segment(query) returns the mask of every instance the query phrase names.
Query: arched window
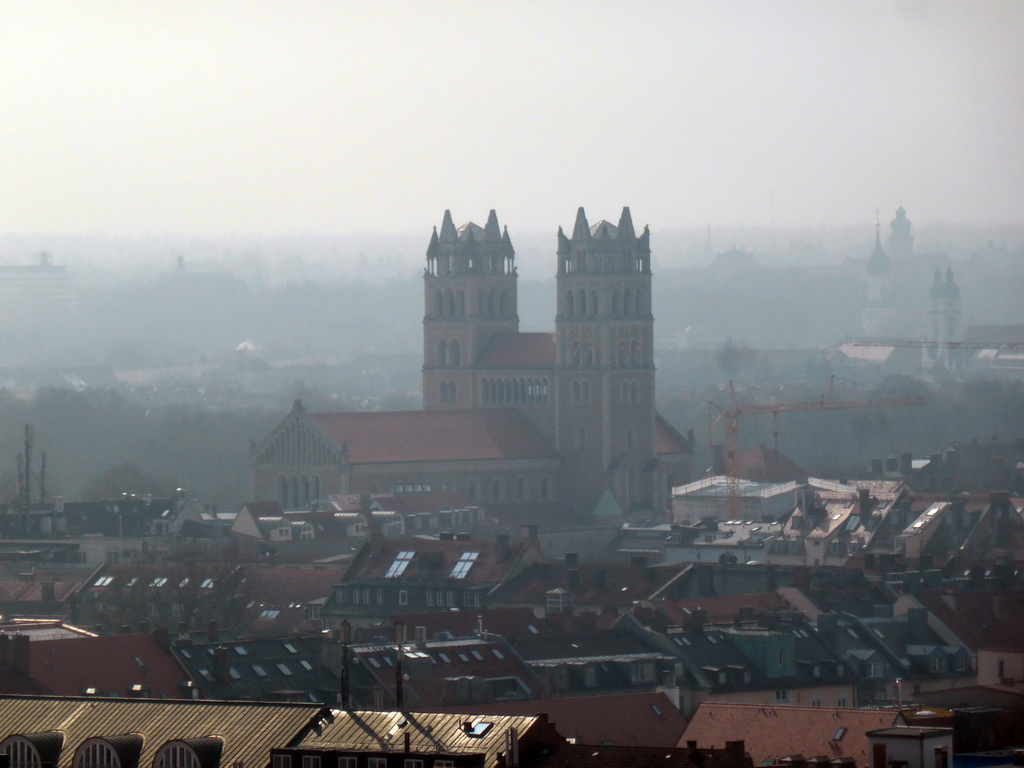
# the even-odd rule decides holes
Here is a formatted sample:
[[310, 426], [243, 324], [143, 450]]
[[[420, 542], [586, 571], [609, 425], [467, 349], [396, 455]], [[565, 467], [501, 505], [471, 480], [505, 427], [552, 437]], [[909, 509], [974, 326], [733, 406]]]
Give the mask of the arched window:
[[578, 310], [580, 315], [586, 315], [588, 310], [587, 309], [587, 299], [586, 290], [580, 289], [578, 293]]
[[488, 294], [487, 307], [487, 315], [494, 315], [495, 311], [495, 290], [491, 289]]
[[320, 479], [317, 474], [312, 477], [312, 500], [317, 502], [320, 498]]
[[44, 760], [40, 752], [41, 748], [46, 754], [48, 764], [56, 765], [60, 749], [63, 743], [63, 735], [57, 732], [41, 733], [9, 736], [0, 745], [0, 755], [8, 755], [10, 760], [9, 764], [10, 768], [41, 768]]
[[153, 763], [153, 768], [216, 768], [219, 762], [222, 748], [222, 739], [214, 737], [169, 741], [162, 746], [155, 756]]
[[310, 500], [310, 485], [309, 476], [303, 475], [301, 479], [302, 494], [301, 501], [302, 508], [308, 507]]
[[586, 450], [586, 430], [582, 426], [576, 429], [575, 439], [576, 449], [579, 450]]
[[448, 362], [448, 345], [446, 340], [443, 339], [438, 342], [437, 351], [437, 364], [440, 366], [447, 366]]
[[574, 403], [580, 403], [580, 382], [574, 380], [571, 384], [571, 401]]
[[500, 478], [494, 477], [491, 482], [491, 501], [499, 501], [501, 497], [501, 482]]
[[282, 508], [286, 508], [288, 503], [288, 480], [284, 475], [280, 475], [278, 479], [278, 500], [282, 507]]
[[460, 365], [460, 344], [457, 339], [453, 339], [449, 345], [449, 355], [450, 365], [455, 366]]
[[435, 290], [434, 297], [434, 313], [436, 317], [442, 316], [444, 311], [443, 297], [440, 290]]
[[451, 289], [447, 289], [445, 294], [447, 315], [450, 316], [455, 316], [455, 300], [454, 295]]
[[598, 312], [598, 299], [596, 291], [591, 291], [589, 309], [590, 315], [596, 315]]
[[129, 768], [137, 764], [142, 745], [142, 737], [132, 734], [128, 734], [105, 738], [96, 737], [88, 739], [79, 746], [75, 753], [73, 764], [73, 768]]
[[539, 482], [539, 495], [542, 500], [548, 500], [550, 496], [550, 480], [548, 476], [542, 476]]
[[469, 502], [475, 503], [477, 499], [477, 484], [476, 480], [471, 480], [467, 482], [466, 491], [466, 496]]
[[465, 308], [466, 304], [465, 299], [465, 294], [463, 290], [459, 290], [457, 294], [457, 313], [460, 317], [465, 315]]
[[639, 382], [636, 380], [632, 380], [630, 384], [630, 402], [635, 403], [640, 403], [640, 395]]
[[290, 509], [299, 509], [299, 485], [297, 476], [292, 476], [290, 480], [290, 487], [291, 491], [290, 496]]
[[515, 500], [524, 500], [526, 497], [526, 479], [523, 477], [517, 477], [515, 481]]
[[642, 314], [642, 310], [643, 296], [642, 292], [638, 289], [635, 295], [635, 314], [638, 316]]
[[441, 381], [439, 384], [439, 403], [448, 403], [448, 381]]
[[505, 316], [507, 313], [507, 306], [506, 293], [504, 290], [500, 292], [498, 304], [498, 312], [499, 316]]
[[590, 399], [590, 381], [582, 381], [580, 387], [580, 398], [583, 403], [589, 403]]
[[565, 312], [567, 316], [574, 316], [574, 295], [572, 291], [567, 291], [565, 295]]
[[456, 384], [454, 380], [448, 380], [448, 403], [455, 403], [457, 398], [456, 397]]
[[485, 314], [486, 300], [486, 292], [481, 290], [477, 295], [477, 315], [480, 316]]
[[630, 288], [625, 288], [623, 295], [623, 314], [628, 315], [632, 308], [632, 292]]

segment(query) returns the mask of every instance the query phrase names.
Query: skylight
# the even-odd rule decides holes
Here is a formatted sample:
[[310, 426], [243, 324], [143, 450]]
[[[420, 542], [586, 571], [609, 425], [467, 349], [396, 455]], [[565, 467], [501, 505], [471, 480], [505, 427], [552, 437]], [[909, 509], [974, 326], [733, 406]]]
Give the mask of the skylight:
[[94, 586], [101, 587], [109, 586], [113, 580], [113, 576], [103, 576], [94, 581]]
[[396, 578], [402, 575], [415, 555], [414, 551], [400, 551], [384, 576], [386, 578]]
[[292, 654], [296, 654], [297, 653], [297, 649], [290, 643], [284, 643], [284, 647], [288, 652]]
[[479, 556], [480, 552], [464, 552], [453, 568], [450, 577], [456, 579], [464, 579], [472, 566]]
[[260, 677], [266, 677], [267, 673], [265, 669], [261, 665], [257, 664], [253, 664], [252, 667], [253, 671]]
[[312, 671], [313, 668], [311, 663], [304, 659], [299, 662], [302, 667], [308, 671]]
[[277, 663], [276, 666], [280, 672], [286, 676], [291, 676], [292, 672], [290, 668], [285, 664], [283, 663]]

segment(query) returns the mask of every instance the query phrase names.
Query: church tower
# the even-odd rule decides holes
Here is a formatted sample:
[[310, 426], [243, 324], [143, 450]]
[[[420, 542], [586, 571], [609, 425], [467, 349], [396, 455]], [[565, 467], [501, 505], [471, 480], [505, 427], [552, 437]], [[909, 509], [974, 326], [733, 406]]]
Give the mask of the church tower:
[[[590, 227], [582, 207], [578, 210], [571, 239], [559, 228], [557, 252], [556, 381], [556, 449], [563, 455], [563, 476], [578, 486], [568, 491], [587, 511], [611, 512], [652, 505], [655, 498], [655, 432], [653, 338], [649, 229], [636, 236], [628, 207], [623, 209], [617, 226], [603, 220]], [[604, 488], [606, 492], [597, 496], [594, 489]]]
[[484, 228], [470, 222], [456, 230], [450, 211], [445, 210], [440, 232], [434, 229], [427, 250], [427, 262], [424, 274], [425, 301], [424, 328], [423, 401], [424, 409], [474, 407], [474, 363], [483, 349], [497, 336], [517, 333], [519, 325], [517, 310], [517, 274], [514, 258], [515, 254], [507, 230], [500, 230], [495, 210], [490, 210]]
[[890, 234], [888, 240], [889, 252], [895, 259], [907, 259], [913, 255], [913, 236], [911, 232], [911, 222], [906, 217], [906, 211], [901, 205], [896, 212], [896, 216], [890, 223]]
[[961, 294], [953, 279], [952, 268], [947, 268], [944, 281], [940, 270], [936, 268], [928, 299], [929, 341], [938, 342], [940, 347], [925, 347], [923, 363], [925, 367], [943, 367], [950, 370], [962, 367], [962, 352], [950, 344], [960, 340]]

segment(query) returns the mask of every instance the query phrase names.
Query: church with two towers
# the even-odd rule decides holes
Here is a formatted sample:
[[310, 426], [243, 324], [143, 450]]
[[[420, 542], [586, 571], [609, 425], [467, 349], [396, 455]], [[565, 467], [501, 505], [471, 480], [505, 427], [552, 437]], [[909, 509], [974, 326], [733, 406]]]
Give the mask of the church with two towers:
[[528, 333], [519, 331], [515, 253], [508, 233], [491, 210], [483, 227], [471, 222], [457, 228], [449, 211], [428, 242], [424, 274], [423, 363], [423, 407], [422, 411], [308, 414], [299, 403], [251, 453], [255, 499], [278, 499], [286, 509], [306, 508], [334, 494], [391, 493], [424, 488], [454, 492], [497, 512], [608, 515], [665, 510], [669, 507], [672, 487], [688, 480], [693, 445], [658, 414], [655, 406], [654, 325], [651, 303], [650, 231], [645, 227], [638, 235], [626, 207], [615, 224], [603, 220], [591, 225], [580, 207], [570, 237], [558, 228], [556, 253], [557, 310], [554, 333]]

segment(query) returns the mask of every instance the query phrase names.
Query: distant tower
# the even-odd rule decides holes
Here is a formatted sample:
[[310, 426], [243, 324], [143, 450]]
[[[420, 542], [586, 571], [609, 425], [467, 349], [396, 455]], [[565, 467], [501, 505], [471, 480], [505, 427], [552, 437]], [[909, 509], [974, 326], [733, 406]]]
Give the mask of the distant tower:
[[914, 238], [911, 232], [911, 222], [906, 217], [906, 211], [901, 205], [896, 212], [896, 216], [890, 223], [890, 234], [888, 240], [889, 252], [895, 259], [905, 259], [913, 256], [913, 242]]
[[603, 499], [594, 496], [594, 488], [604, 488], [624, 511], [632, 507], [651, 507], [656, 497], [654, 471], [658, 464], [655, 453], [655, 383], [649, 229], [636, 236], [628, 207], [623, 209], [617, 226], [603, 220], [590, 227], [583, 208], [578, 209], [571, 239], [558, 229], [557, 267], [556, 367], [557, 381], [556, 447], [564, 458], [563, 478], [571, 478], [576, 488], [569, 489], [584, 507], [591, 507]]
[[518, 333], [519, 321], [517, 310], [517, 274], [514, 258], [515, 254], [507, 232], [500, 230], [495, 210], [490, 210], [484, 228], [470, 222], [456, 230], [450, 212], [446, 210], [439, 234], [435, 227], [427, 249], [427, 263], [424, 273], [425, 300], [424, 329], [423, 402], [425, 409], [473, 407], [473, 365], [481, 350], [497, 335]]
[[866, 334], [878, 335], [888, 330], [895, 315], [895, 309], [892, 305], [889, 287], [891, 279], [889, 258], [882, 246], [880, 238], [880, 225], [876, 214], [876, 237], [873, 250], [867, 260], [867, 287], [868, 291], [866, 307], [861, 312], [862, 327]]
[[[929, 341], [948, 344], [960, 341], [960, 329], [961, 301], [960, 292], [953, 279], [952, 268], [947, 268], [944, 281], [940, 270], [936, 269], [928, 300]], [[927, 367], [942, 367], [952, 370], [962, 367], [962, 356], [955, 347], [944, 346], [925, 348], [923, 364]]]

